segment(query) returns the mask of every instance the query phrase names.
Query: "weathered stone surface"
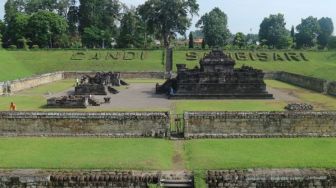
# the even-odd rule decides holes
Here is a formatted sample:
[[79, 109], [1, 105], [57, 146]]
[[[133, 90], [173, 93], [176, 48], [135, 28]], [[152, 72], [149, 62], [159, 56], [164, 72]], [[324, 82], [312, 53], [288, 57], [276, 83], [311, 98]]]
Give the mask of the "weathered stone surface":
[[185, 120], [185, 138], [228, 138], [249, 137], [253, 137], [257, 138], [262, 137], [297, 137], [336, 136], [336, 112], [186, 112], [184, 116]]
[[319, 188], [320, 187], [336, 187], [336, 170], [332, 169], [329, 170], [313, 169], [251, 169], [249, 170], [234, 170], [212, 171], [208, 171], [207, 174], [206, 181], [209, 188], [216, 188], [221, 187], [226, 188], [237, 187], [248, 188], [252, 187], [261, 188], [267, 188], [271, 187], [276, 188], [284, 187], [288, 188], [305, 187]]
[[326, 80], [312, 77], [295, 74], [286, 72], [277, 72], [277, 73], [273, 75], [275, 76], [274, 79], [291, 84], [301, 87], [311, 90], [323, 93], [324, 92], [326, 92], [327, 85], [328, 83]]
[[311, 111], [315, 108], [312, 105], [303, 103], [290, 103], [292, 104], [288, 104], [284, 109], [288, 111]]
[[70, 112], [0, 112], [0, 135], [5, 136], [98, 136], [121, 137], [165, 137], [169, 129], [169, 124], [170, 122], [168, 113], [160, 112], [143, 112], [125, 113], [121, 112], [111, 113], [92, 113]]
[[187, 69], [185, 64], [178, 64], [177, 67], [178, 74], [176, 78], [170, 79], [161, 86], [157, 86], [156, 91], [158, 93], [169, 93], [169, 98], [176, 99], [209, 99], [232, 98], [238, 98], [267, 99], [273, 98], [274, 97], [266, 92], [266, 85], [263, 80], [264, 74], [261, 70], [253, 69], [252, 67], [244, 66], [238, 69], [234, 69], [235, 61], [225, 54], [220, 50], [213, 50], [210, 54], [204, 57], [200, 62], [200, 68], [196, 67], [193, 69]]
[[99, 187], [101, 188], [110, 187], [130, 188], [128, 187], [148, 188], [148, 184], [158, 184], [162, 172], [151, 172], [129, 171], [98, 171], [100, 170], [92, 171], [53, 171], [31, 170], [0, 170], [0, 187], [35, 188], [37, 187], [42, 188], [65, 187]]
[[13, 93], [27, 89], [39, 86], [40, 85], [46, 84], [61, 80], [63, 79], [63, 72], [57, 72], [53, 73], [49, 73], [41, 75], [31, 77], [22, 79], [16, 80], [10, 82], [10, 91]]
[[327, 87], [327, 94], [334, 96], [336, 96], [336, 81], [332, 82], [330, 82]]
[[62, 97], [57, 97], [59, 98], [54, 97], [49, 99], [47, 99], [47, 107], [52, 108], [85, 108], [89, 105], [89, 101], [88, 97], [82, 96], [64, 96]]

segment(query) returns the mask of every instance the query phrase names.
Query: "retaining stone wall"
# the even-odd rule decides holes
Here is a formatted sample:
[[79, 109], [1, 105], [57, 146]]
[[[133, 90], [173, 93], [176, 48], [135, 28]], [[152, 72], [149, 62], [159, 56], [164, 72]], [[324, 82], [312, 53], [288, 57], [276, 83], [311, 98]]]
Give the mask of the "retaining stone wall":
[[327, 88], [327, 94], [329, 95], [336, 96], [336, 81], [332, 82], [329, 82]]
[[98, 136], [121, 137], [163, 137], [168, 136], [169, 124], [169, 117], [168, 113], [160, 112], [150, 112], [128, 113], [124, 112], [112, 113], [91, 113], [69, 112], [0, 112], [0, 136]]
[[56, 72], [54, 73], [50, 73], [37, 76], [16, 80], [10, 82], [10, 89], [12, 93], [15, 92], [13, 93], [20, 91], [31, 88], [36, 87], [41, 85], [50, 83], [64, 79], [63, 78], [63, 72]]
[[131, 188], [135, 187], [140, 188], [147, 188], [149, 184], [157, 184], [161, 173], [155, 172], [125, 171], [58, 171], [52, 171], [28, 170], [18, 170], [14, 171], [6, 170], [2, 170], [0, 173], [0, 187], [33, 188], [39, 187], [40, 188], [65, 187], [65, 188], [76, 187], [99, 187], [103, 188], [108, 187]]
[[328, 187], [336, 187], [336, 170], [326, 170], [304, 169], [269, 169], [265, 170], [261, 169], [255, 170], [236, 170], [214, 171], [208, 171], [207, 176], [207, 183], [209, 188], [229, 188], [233, 187], [254, 188], [270, 188], [268, 187], [277, 188], [284, 187], [288, 188], [297, 187], [317, 188]]
[[325, 136], [327, 137], [336, 136], [336, 112], [185, 112], [185, 138], [216, 138], [257, 137], [255, 138], [264, 137], [310, 137]]
[[273, 75], [273, 78], [280, 81], [295, 85], [301, 87], [311, 90], [323, 93], [327, 91], [326, 90], [328, 82], [325, 80], [312, 77], [295, 74], [286, 72], [277, 72], [277, 73]]

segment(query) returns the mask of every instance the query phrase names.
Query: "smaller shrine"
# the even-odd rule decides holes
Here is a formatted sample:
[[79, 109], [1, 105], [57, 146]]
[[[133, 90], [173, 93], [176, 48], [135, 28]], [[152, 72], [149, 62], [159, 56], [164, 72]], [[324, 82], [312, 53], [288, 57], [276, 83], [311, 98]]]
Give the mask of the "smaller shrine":
[[266, 91], [266, 85], [264, 81], [264, 73], [260, 70], [245, 66], [240, 67], [242, 68], [234, 69], [236, 62], [222, 51], [222, 50], [214, 49], [200, 61], [199, 66], [192, 69], [188, 69], [185, 64], [177, 64], [177, 78], [168, 79], [163, 85], [156, 84], [156, 93], [160, 94], [164, 93], [168, 95], [170, 99], [272, 99], [274, 96]]
[[119, 91], [112, 87], [117, 86], [123, 86], [128, 85], [126, 82], [120, 79], [120, 73], [114, 73], [110, 72], [106, 73], [101, 72], [103, 73], [98, 72], [92, 77], [88, 75], [84, 76], [80, 79], [80, 81], [75, 88], [75, 95], [106, 95], [110, 93], [115, 94], [119, 93]]

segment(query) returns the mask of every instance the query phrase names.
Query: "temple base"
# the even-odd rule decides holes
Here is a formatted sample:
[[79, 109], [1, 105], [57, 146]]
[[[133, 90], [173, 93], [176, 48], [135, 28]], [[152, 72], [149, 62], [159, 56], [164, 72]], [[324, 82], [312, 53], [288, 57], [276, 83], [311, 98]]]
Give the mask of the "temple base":
[[173, 95], [169, 95], [169, 99], [177, 100], [186, 99], [274, 99], [273, 95], [271, 94], [266, 93], [256, 94], [239, 94], [235, 93], [221, 94], [177, 94], [179, 93]]

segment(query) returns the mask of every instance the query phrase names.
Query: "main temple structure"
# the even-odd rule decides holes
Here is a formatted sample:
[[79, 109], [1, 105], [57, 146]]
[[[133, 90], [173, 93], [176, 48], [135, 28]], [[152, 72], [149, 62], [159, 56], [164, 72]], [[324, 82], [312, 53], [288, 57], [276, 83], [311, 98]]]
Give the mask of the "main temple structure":
[[169, 79], [162, 85], [157, 84], [156, 91], [158, 94], [165, 93], [172, 99], [272, 99], [274, 96], [266, 91], [266, 85], [264, 81], [264, 73], [260, 70], [245, 66], [240, 67], [242, 68], [234, 69], [235, 61], [224, 53], [223, 51], [216, 49], [213, 50], [200, 61], [200, 67], [196, 67], [193, 69], [188, 69], [185, 64], [177, 64], [177, 77]]

